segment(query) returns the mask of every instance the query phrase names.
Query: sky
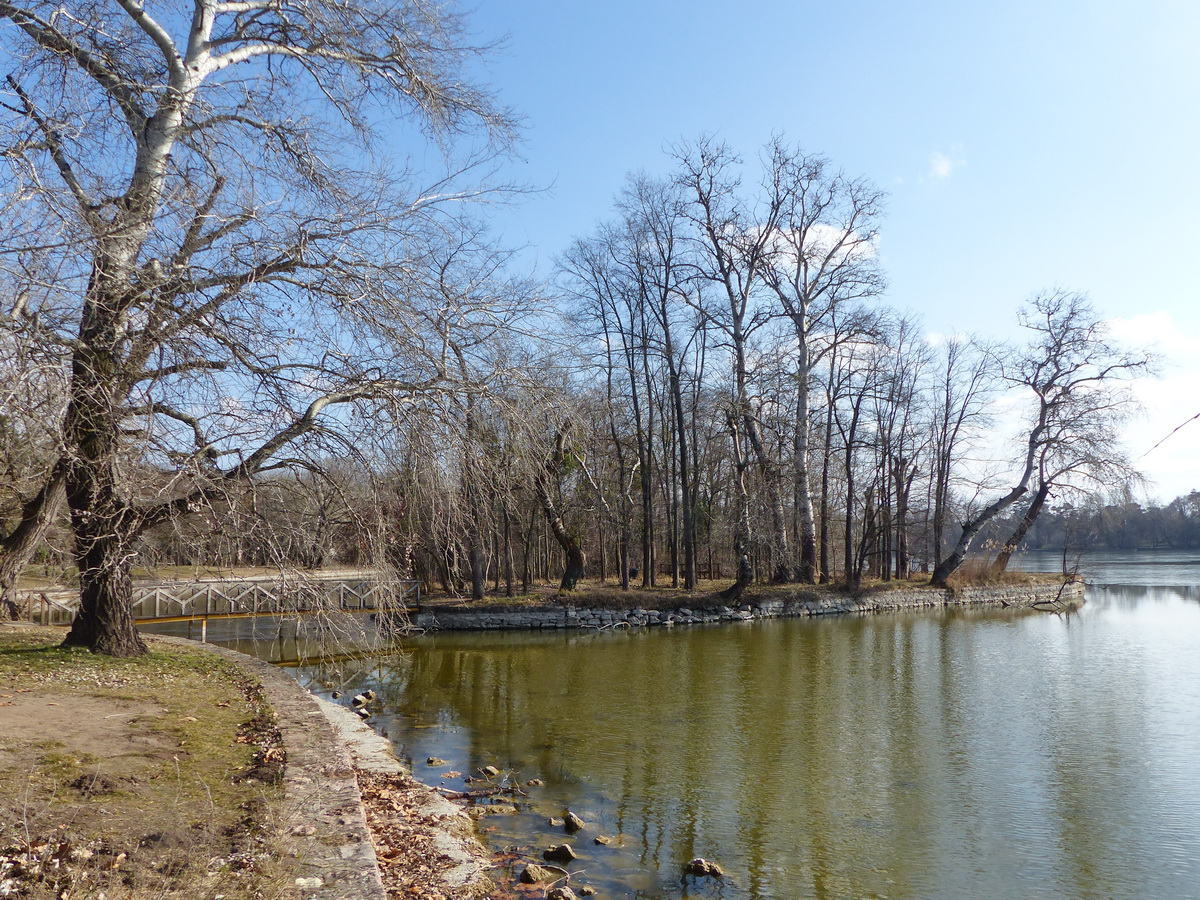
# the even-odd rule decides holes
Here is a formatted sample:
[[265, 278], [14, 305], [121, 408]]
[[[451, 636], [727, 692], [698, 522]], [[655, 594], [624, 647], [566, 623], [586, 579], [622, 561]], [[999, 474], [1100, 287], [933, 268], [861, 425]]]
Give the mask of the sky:
[[610, 216], [613, 198], [629, 172], [667, 173], [669, 145], [712, 133], [749, 158], [774, 134], [826, 156], [849, 175], [866, 177], [890, 194], [879, 242], [891, 306], [921, 314], [930, 332], [1015, 337], [1017, 306], [1036, 291], [1055, 288], [1083, 291], [1130, 344], [1155, 346], [1164, 358], [1163, 378], [1137, 386], [1147, 411], [1129, 430], [1131, 453], [1155, 483], [1148, 496], [1162, 502], [1200, 486], [1200, 420], [1187, 426], [1150, 453], [1150, 448], [1200, 409], [1200, 281], [1192, 272], [1200, 230], [1200, 2], [1193, 0], [1063, 0], [1032, 2], [849, 0], [841, 2], [720, 2], [476, 0], [467, 17], [480, 40], [505, 39], [483, 75], [524, 120], [523, 139], [509, 174], [541, 190], [493, 216], [506, 241], [522, 244], [544, 273], [568, 244]]

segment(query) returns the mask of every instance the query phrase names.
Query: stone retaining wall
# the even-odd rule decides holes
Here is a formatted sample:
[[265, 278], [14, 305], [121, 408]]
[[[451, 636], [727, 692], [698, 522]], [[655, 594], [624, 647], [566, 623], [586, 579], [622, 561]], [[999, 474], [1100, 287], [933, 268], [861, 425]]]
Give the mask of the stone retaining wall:
[[644, 627], [684, 625], [762, 619], [969, 606], [1007, 606], [1030, 607], [1036, 604], [1054, 604], [1077, 605], [1083, 601], [1083, 583], [1075, 582], [1062, 587], [1056, 584], [1023, 585], [971, 588], [953, 591], [930, 588], [910, 588], [869, 592], [855, 596], [832, 596], [824, 592], [796, 591], [786, 597], [752, 598], [734, 607], [724, 606], [618, 609], [563, 606], [508, 609], [457, 607], [424, 608], [415, 618], [414, 625], [422, 630], [444, 630]]

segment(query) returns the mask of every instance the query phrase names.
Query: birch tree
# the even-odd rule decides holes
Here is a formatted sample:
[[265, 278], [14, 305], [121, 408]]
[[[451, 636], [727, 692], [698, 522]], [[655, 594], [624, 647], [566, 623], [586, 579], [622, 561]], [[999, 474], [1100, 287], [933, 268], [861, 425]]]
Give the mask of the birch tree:
[[775, 143], [770, 157], [776, 172], [773, 180], [781, 186], [782, 207], [772, 248], [771, 263], [763, 272], [793, 330], [795, 340], [796, 438], [794, 444], [795, 493], [800, 530], [798, 580], [811, 584], [817, 581], [817, 542], [809, 469], [810, 401], [815, 371], [821, 356], [818, 331], [827, 328], [838, 304], [877, 296], [884, 290], [884, 279], [877, 262], [875, 248], [884, 195], [870, 183], [831, 172], [828, 159]]

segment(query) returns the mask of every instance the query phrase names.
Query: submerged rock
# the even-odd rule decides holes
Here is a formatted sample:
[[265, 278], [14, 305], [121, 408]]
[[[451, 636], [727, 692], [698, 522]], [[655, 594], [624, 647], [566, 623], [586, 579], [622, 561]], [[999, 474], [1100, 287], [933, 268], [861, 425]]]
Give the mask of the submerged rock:
[[553, 881], [560, 877], [559, 872], [562, 871], [552, 867], [548, 867], [535, 863], [529, 863], [519, 874], [518, 879], [521, 883], [528, 884], [538, 884]]
[[709, 861], [703, 858], [695, 858], [686, 864], [684, 871], [685, 874], [700, 877], [706, 877], [723, 878], [725, 874], [723, 870], [717, 863]]
[[554, 845], [543, 851], [543, 858], [548, 861], [568, 863], [578, 858], [570, 844], [565, 844]]
[[435, 767], [439, 767], [449, 765], [448, 761], [434, 756], [429, 756], [426, 761], [426, 765]]

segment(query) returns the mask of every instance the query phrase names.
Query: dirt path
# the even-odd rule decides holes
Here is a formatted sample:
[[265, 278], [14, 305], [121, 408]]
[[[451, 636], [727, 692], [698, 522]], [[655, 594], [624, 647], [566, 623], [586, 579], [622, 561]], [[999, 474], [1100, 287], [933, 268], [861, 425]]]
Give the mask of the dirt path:
[[58, 648], [60, 630], [7, 626], [0, 630], [0, 895], [61, 898], [226, 895], [228, 899], [284, 895], [276, 886], [288, 882], [289, 858], [279, 853], [271, 825], [282, 796], [283, 751], [258, 684], [238, 667], [203, 651], [156, 652], [140, 660], [116, 660]]

